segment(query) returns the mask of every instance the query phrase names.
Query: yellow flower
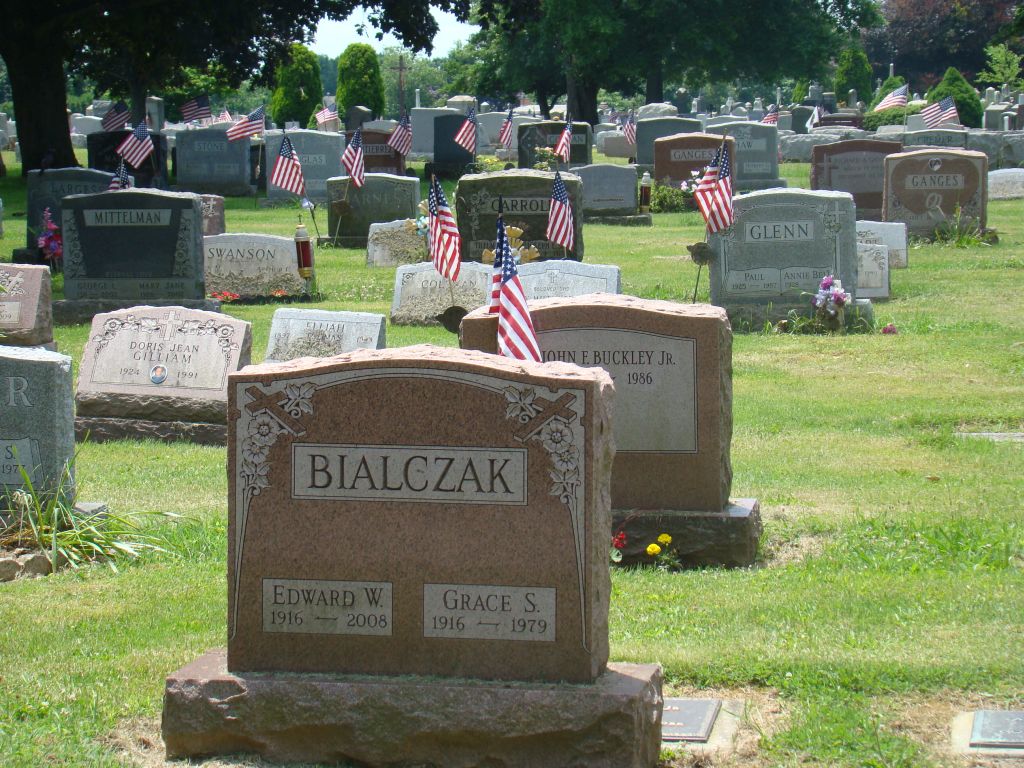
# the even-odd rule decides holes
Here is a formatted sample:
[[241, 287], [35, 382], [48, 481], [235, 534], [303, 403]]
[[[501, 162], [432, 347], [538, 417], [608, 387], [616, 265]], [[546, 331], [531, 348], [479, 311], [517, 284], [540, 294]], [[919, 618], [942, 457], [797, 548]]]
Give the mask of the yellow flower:
[[665, 545], [669, 545], [672, 541], [672, 537], [666, 533], [664, 533], [659, 536], [657, 540], [660, 544]]
[[660, 554], [662, 550], [660, 546], [655, 543], [651, 543], [646, 549], [646, 554], [653, 557]]

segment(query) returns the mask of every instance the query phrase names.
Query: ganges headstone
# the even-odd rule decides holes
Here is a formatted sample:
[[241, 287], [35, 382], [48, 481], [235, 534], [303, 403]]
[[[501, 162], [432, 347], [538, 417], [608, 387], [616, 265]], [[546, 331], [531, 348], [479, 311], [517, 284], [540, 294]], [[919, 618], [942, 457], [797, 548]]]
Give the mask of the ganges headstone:
[[484, 249], [492, 249], [495, 243], [499, 196], [502, 200], [505, 225], [520, 228], [523, 233], [521, 238], [525, 245], [535, 247], [540, 253], [540, 259], [556, 259], [569, 258], [582, 261], [584, 254], [582, 220], [580, 210], [583, 188], [579, 177], [571, 173], [561, 173], [566, 186], [573, 215], [574, 233], [574, 247], [570, 249], [549, 241], [546, 236], [554, 176], [553, 172], [522, 169], [466, 175], [459, 180], [455, 195], [457, 221], [462, 241], [462, 261], [480, 261]]
[[204, 238], [205, 276], [207, 291], [211, 293], [226, 291], [245, 297], [298, 295], [308, 292], [308, 286], [298, 272], [294, 239], [280, 236], [248, 233], [229, 233]]
[[[321, 131], [301, 129], [286, 132], [299, 157], [306, 186], [306, 197], [315, 203], [325, 203], [328, 197], [327, 180], [346, 173], [340, 161], [344, 148], [344, 140], [341, 134], [320, 132]], [[295, 199], [294, 193], [276, 185], [271, 181], [284, 133], [279, 131], [266, 131], [265, 136], [266, 145], [267, 185], [269, 199]]]
[[44, 266], [13, 264], [0, 264], [0, 344], [12, 346], [28, 346], [53, 345], [53, 327], [51, 301], [51, 279], [49, 267]]
[[197, 195], [156, 190], [128, 190], [66, 197], [63, 204], [64, 278], [65, 296], [70, 299], [204, 299], [201, 202]]
[[909, 234], [931, 236], [937, 228], [959, 212], [964, 222], [973, 220], [985, 228], [987, 219], [987, 185], [988, 159], [984, 153], [966, 150], [926, 149], [888, 155], [885, 160], [884, 217], [886, 221], [901, 221], [906, 223]]
[[812, 147], [811, 189], [818, 189], [848, 192], [853, 196], [859, 218], [866, 220], [882, 220], [882, 198], [884, 175], [883, 161], [887, 155], [900, 152], [902, 148], [899, 142], [868, 140], [849, 140]]
[[304, 357], [329, 357], [358, 349], [385, 349], [385, 316], [371, 313], [290, 308], [282, 308], [274, 311], [264, 362], [278, 362]]
[[[667, 186], [678, 187], [684, 181], [691, 182], [708, 166], [723, 143], [722, 136], [708, 133], [693, 132], [673, 135], [656, 139], [654, 143], [654, 181]], [[735, 140], [727, 137], [726, 142], [731, 162], [735, 165]]]
[[420, 191], [418, 178], [379, 173], [366, 175], [362, 188], [355, 187], [348, 176], [329, 179], [327, 184], [328, 200], [328, 227], [327, 240], [344, 247], [366, 247], [370, 224], [417, 217]]

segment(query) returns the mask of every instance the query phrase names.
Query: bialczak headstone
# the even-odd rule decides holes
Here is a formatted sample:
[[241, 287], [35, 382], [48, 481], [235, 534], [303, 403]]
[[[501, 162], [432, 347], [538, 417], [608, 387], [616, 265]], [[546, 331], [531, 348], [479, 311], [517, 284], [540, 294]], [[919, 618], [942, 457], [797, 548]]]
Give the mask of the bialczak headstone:
[[406, 218], [414, 219], [418, 216], [419, 194], [419, 179], [412, 177], [377, 173], [366, 175], [363, 187], [355, 187], [348, 176], [332, 178], [327, 181], [328, 231], [323, 241], [344, 247], [367, 247], [370, 224]]
[[[541, 159], [536, 151], [539, 147], [554, 151], [560, 137], [565, 127], [565, 121], [550, 120], [523, 124], [518, 127], [517, 141], [518, 153], [518, 165], [520, 169], [532, 169]], [[592, 129], [589, 123], [573, 122], [570, 146], [570, 159], [568, 164], [559, 162], [559, 168], [563, 170], [593, 163], [593, 141]]]
[[884, 176], [884, 160], [887, 155], [900, 152], [902, 148], [899, 142], [871, 140], [849, 140], [812, 147], [811, 189], [819, 189], [849, 192], [853, 197], [859, 219], [882, 221], [882, 199]]
[[[734, 200], [735, 220], [733, 225], [710, 236], [709, 241], [715, 255], [710, 265], [710, 303], [726, 308], [731, 323], [759, 327], [766, 321], [784, 318], [791, 309], [806, 315], [813, 314], [811, 299], [824, 276], [832, 275], [840, 279], [845, 289], [856, 297], [857, 271], [855, 212], [852, 196], [845, 192], [794, 190], [767, 190], [736, 196]], [[859, 301], [844, 314], [848, 324], [863, 320], [871, 323], [870, 302]]]
[[431, 325], [444, 324], [454, 330], [463, 315], [488, 301], [494, 267], [477, 262], [463, 262], [460, 266], [458, 279], [453, 282], [440, 275], [430, 261], [418, 264], [401, 265], [397, 268], [390, 317], [391, 323], [395, 325]]
[[987, 224], [987, 190], [988, 158], [984, 153], [966, 150], [926, 149], [889, 155], [885, 158], [884, 215], [885, 221], [906, 223], [909, 234], [932, 237], [936, 229], [958, 216], [962, 225], [975, 221], [983, 229]]
[[[611, 489], [616, 529], [627, 533], [626, 562], [645, 558], [644, 548], [662, 533], [669, 533], [681, 560], [690, 565], [751, 565], [756, 554], [760, 527], [759, 505], [753, 498], [730, 502], [731, 477], [730, 446], [732, 430], [732, 332], [724, 310], [706, 305], [689, 305], [617, 295], [601, 294], [528, 302], [543, 359], [605, 368], [616, 382], [616, 401], [613, 415], [616, 455]], [[484, 307], [464, 317], [460, 332], [460, 346], [497, 353], [497, 317]]]
[[255, 190], [250, 183], [249, 157], [250, 153], [250, 141], [249, 137], [232, 141], [227, 138], [225, 127], [211, 127], [202, 129], [178, 131], [175, 138], [176, 181], [179, 188], [186, 191], [236, 196], [253, 194]]
[[540, 259], [571, 259], [582, 261], [584, 254], [582, 222], [580, 211], [583, 188], [579, 177], [570, 173], [561, 174], [567, 190], [573, 217], [574, 231], [574, 246], [571, 250], [549, 241], [546, 236], [554, 177], [554, 172], [520, 169], [462, 176], [456, 189], [456, 217], [462, 241], [461, 257], [463, 262], [480, 260], [484, 249], [494, 249], [499, 196], [503, 199], [503, 214], [505, 225], [522, 229], [521, 239], [526, 246], [533, 246], [540, 252]]
[[386, 321], [384, 316], [371, 313], [290, 308], [276, 309], [273, 316], [264, 362], [279, 362], [304, 357], [329, 357], [359, 349], [381, 349], [386, 347], [385, 338]]
[[166, 441], [181, 440], [222, 445], [225, 438], [228, 374], [249, 363], [252, 343], [250, 324], [222, 314], [169, 306], [140, 306], [94, 316], [78, 377], [76, 429], [80, 435], [89, 432], [93, 441], [147, 437]]
[[10, 493], [25, 486], [22, 470], [27, 474], [34, 488], [45, 496], [59, 490], [68, 501], [74, 498], [73, 464], [75, 448], [74, 419], [72, 389], [72, 361], [70, 357], [43, 349], [0, 346], [0, 445], [0, 519], [8, 507]]
[[524, 292], [528, 300], [562, 297], [572, 297], [597, 293], [606, 293], [617, 294], [621, 292], [620, 268], [615, 265], [599, 265], [559, 259], [559, 260], [536, 261], [518, 265], [518, 272]]
[[67, 299], [187, 299], [200, 300], [204, 298], [201, 201], [198, 195], [155, 190], [123, 190], [65, 197], [63, 203], [64, 291]]
[[574, 171], [583, 184], [583, 193], [581, 211], [585, 220], [603, 223], [650, 224], [650, 216], [641, 217], [638, 211], [638, 188], [636, 172], [634, 167], [605, 163], [577, 167]]
[[308, 292], [308, 285], [298, 272], [295, 241], [291, 238], [263, 234], [229, 233], [204, 238], [205, 272], [206, 288], [211, 294], [223, 291], [236, 293], [245, 298], [300, 295]]
[[726, 134], [735, 140], [735, 162], [733, 166], [733, 189], [741, 191], [786, 187], [787, 181], [779, 177], [778, 160], [778, 129], [773, 125], [743, 121], [725, 123], [708, 127], [705, 132], [720, 135]]
[[593, 765], [651, 766], [658, 760], [661, 705], [660, 670], [654, 665], [608, 665], [608, 486], [614, 451], [610, 417], [612, 381], [604, 371], [560, 364], [539, 365], [462, 350], [418, 346], [251, 367], [230, 377], [228, 600], [227, 654], [212, 652], [167, 678], [162, 733], [170, 757], [246, 751], [287, 762], [346, 759], [366, 765], [528, 765]]
[[49, 268], [44, 266], [13, 264], [0, 264], [0, 343], [11, 346], [53, 346], [53, 326], [51, 300], [51, 278]]
[[[306, 187], [306, 197], [319, 205], [328, 200], [327, 180], [345, 173], [340, 159], [345, 147], [342, 134], [300, 129], [288, 131], [287, 135], [299, 156]], [[277, 162], [284, 132], [275, 130], [265, 132], [266, 152], [264, 159], [267, 166], [268, 200], [295, 200], [295, 193], [272, 183], [273, 170]]]

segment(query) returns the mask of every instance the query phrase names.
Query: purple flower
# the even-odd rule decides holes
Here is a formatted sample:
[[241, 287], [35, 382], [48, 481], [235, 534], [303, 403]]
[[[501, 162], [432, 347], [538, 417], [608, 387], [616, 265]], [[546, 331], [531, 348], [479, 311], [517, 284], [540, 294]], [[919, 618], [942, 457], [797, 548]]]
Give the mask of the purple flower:
[[821, 290], [829, 290], [832, 286], [834, 282], [834, 278], [832, 275], [828, 275], [822, 278], [820, 285]]
[[881, 329], [882, 334], [891, 335], [897, 334], [898, 331], [894, 323], [890, 323], [885, 326]]
[[846, 303], [848, 296], [845, 292], [834, 288], [831, 293], [831, 300], [836, 306], [841, 307]]

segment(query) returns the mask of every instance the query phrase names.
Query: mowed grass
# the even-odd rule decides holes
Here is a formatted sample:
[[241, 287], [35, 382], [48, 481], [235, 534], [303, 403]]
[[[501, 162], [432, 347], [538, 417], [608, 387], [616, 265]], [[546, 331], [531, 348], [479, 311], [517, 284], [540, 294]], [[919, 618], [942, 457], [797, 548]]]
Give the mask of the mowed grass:
[[[964, 250], [921, 244], [910, 249], [910, 269], [892, 272], [892, 300], [875, 304], [880, 326], [893, 321], [900, 333], [825, 337], [747, 333], [734, 336], [733, 497], [759, 497], [766, 525], [758, 568], [733, 571], [614, 571], [610, 627], [613, 660], [662, 663], [671, 691], [772, 697], [788, 715], [760, 737], [753, 765], [921, 766], [966, 764], [945, 753], [949, 722], [940, 718], [923, 731], [909, 726], [913, 713], [982, 697], [986, 708], [1024, 706], [1024, 445], [957, 437], [963, 431], [1024, 432], [1024, 201], [992, 202], [989, 223], [1001, 233], [998, 245]], [[167, 538], [169, 551], [114, 571], [103, 567], [0, 586], [0, 765], [121, 765], [126, 761], [104, 739], [130, 719], [158, 719], [164, 676], [211, 646], [224, 645], [226, 606], [226, 485], [224, 449], [144, 442], [85, 445], [77, 467], [83, 498], [104, 500], [121, 513], [146, 513], [147, 524]], [[621, 266], [624, 293], [689, 302], [697, 273], [684, 247], [704, 236], [697, 214], [659, 214], [652, 229], [585, 226], [586, 261]], [[319, 249], [320, 308], [389, 312], [394, 269], [367, 270], [363, 252], [350, 249]], [[297, 209], [255, 209], [250, 198], [227, 202], [228, 230], [292, 234]], [[11, 174], [0, 182], [7, 231], [0, 248], [5, 255], [24, 238], [24, 188], [10, 152], [3, 155]], [[273, 305], [233, 306], [225, 311], [253, 323], [254, 360], [263, 359]], [[454, 346], [458, 340], [441, 329], [388, 327], [389, 347], [424, 342]], [[59, 346], [79, 362], [89, 328], [57, 328]], [[781, 171], [791, 186], [808, 186], [808, 165], [786, 164]], [[699, 285], [698, 300], [708, 300], [706, 271]]]

